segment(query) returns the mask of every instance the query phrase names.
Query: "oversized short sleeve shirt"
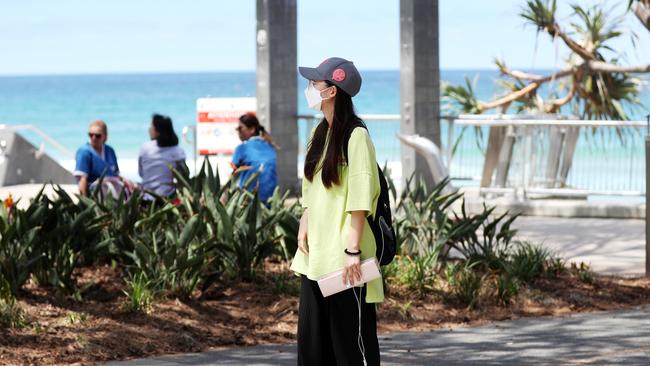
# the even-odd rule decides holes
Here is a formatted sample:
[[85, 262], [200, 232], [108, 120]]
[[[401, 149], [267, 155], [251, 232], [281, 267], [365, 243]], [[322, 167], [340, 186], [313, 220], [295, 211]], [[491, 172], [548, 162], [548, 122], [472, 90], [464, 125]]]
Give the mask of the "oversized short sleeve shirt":
[[[323, 184], [320, 169], [315, 173], [312, 182], [303, 177], [302, 186], [302, 197], [303, 207], [308, 208], [308, 241], [309, 253], [307, 256], [298, 249], [290, 269], [315, 281], [324, 275], [343, 269], [346, 257], [344, 250], [347, 246], [351, 222], [351, 211], [366, 211], [368, 215], [374, 215], [380, 191], [380, 187], [374, 147], [366, 129], [358, 127], [353, 130], [348, 143], [348, 165], [342, 164], [340, 171], [340, 184], [327, 188]], [[360, 246], [362, 260], [374, 257], [376, 252], [375, 240], [369, 223], [365, 220]], [[368, 283], [366, 301], [370, 303], [382, 302], [384, 297], [381, 278]]]
[[119, 175], [119, 169], [115, 151], [108, 145], [104, 145], [102, 153], [98, 153], [88, 142], [77, 150], [76, 155], [76, 164], [74, 174], [77, 177], [86, 176], [88, 180], [88, 183], [93, 183], [104, 174], [108, 177], [117, 176]]

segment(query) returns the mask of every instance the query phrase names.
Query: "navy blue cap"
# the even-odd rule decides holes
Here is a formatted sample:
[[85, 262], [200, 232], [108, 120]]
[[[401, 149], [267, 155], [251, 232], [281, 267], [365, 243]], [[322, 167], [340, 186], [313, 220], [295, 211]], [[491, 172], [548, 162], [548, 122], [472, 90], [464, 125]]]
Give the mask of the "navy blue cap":
[[342, 58], [336, 57], [332, 57], [324, 60], [317, 68], [299, 67], [299, 73], [305, 78], [311, 80], [326, 80], [337, 86], [351, 96], [355, 96], [359, 92], [362, 82], [361, 76], [352, 62]]

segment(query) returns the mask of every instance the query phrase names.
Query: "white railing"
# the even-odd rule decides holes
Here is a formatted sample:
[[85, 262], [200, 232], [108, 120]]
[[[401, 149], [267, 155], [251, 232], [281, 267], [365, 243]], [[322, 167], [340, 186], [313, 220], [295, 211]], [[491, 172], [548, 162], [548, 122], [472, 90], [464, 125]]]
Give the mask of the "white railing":
[[[13, 131], [17, 131], [24, 130], [30, 131], [36, 134], [46, 142], [51, 145], [62, 154], [64, 158], [70, 159], [74, 159], [75, 157], [74, 153], [41, 130], [41, 129], [29, 124], [0, 124], [0, 129], [9, 129]], [[41, 144], [40, 149], [41, 152], [44, 152], [45, 148], [45, 144]]]
[[[524, 196], [531, 194], [572, 196], [605, 195], [640, 196], [645, 194], [644, 136], [647, 121], [618, 121], [580, 120], [570, 117], [551, 116], [529, 117], [518, 115], [462, 115], [457, 117], [441, 116], [442, 148], [452, 179], [463, 185], [479, 185], [483, 172], [490, 127], [504, 127], [513, 143], [505, 180], [500, 184], [494, 184], [484, 188], [483, 192], [502, 193], [513, 192]], [[359, 116], [366, 121], [373, 137], [377, 151], [378, 160], [399, 164], [401, 147], [396, 136], [399, 131], [400, 116], [396, 114], [366, 114]], [[299, 115], [298, 120], [307, 122], [301, 126], [300, 155], [304, 154], [304, 150], [311, 128], [322, 116], [314, 115]], [[566, 139], [568, 134], [574, 134], [573, 154], [562, 147], [557, 149], [558, 138]], [[563, 164], [568, 173], [563, 177], [560, 173]], [[555, 154], [554, 159], [549, 160], [550, 154]], [[569, 144], [562, 139], [561, 145]], [[555, 160], [554, 165], [548, 162]]]

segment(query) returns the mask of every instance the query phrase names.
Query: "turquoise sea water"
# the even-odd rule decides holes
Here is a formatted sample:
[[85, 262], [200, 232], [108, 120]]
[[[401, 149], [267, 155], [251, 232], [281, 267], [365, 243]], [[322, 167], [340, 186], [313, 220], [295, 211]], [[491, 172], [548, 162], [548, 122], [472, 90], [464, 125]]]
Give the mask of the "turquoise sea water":
[[[178, 134], [183, 126], [196, 124], [196, 99], [204, 96], [227, 97], [255, 96], [255, 74], [251, 72], [235, 73], [138, 74], [137, 74], [110, 75], [21, 76], [11, 77], [0, 77], [0, 123], [15, 124], [31, 124], [38, 127], [73, 151], [87, 140], [86, 130], [89, 122], [99, 118], [105, 120], [109, 127], [109, 144], [114, 147], [120, 160], [132, 160], [136, 158], [139, 147], [148, 137], [147, 130], [152, 112], [172, 116]], [[364, 79], [361, 93], [354, 100], [359, 114], [398, 114], [400, 109], [399, 98], [399, 70], [385, 71], [368, 71], [363, 73]], [[489, 70], [442, 70], [441, 79], [454, 84], [463, 83], [465, 75], [471, 78], [478, 75], [476, 91], [480, 99], [487, 100], [500, 91], [494, 82], [499, 73]], [[394, 135], [399, 129], [398, 121], [370, 124], [371, 133], [377, 147], [380, 160], [394, 160], [399, 158], [399, 145]], [[300, 113], [311, 113], [307, 108], [302, 91], [305, 86], [304, 80], [299, 80], [299, 93], [298, 108]], [[631, 113], [634, 119], [644, 119], [646, 112], [638, 110]], [[643, 95], [646, 106], [650, 106], [650, 91], [646, 90]], [[27, 137], [36, 142], [38, 138], [28, 133]], [[297, 130], [304, 135], [304, 124]], [[185, 150], [189, 153], [192, 148], [188, 145]]]

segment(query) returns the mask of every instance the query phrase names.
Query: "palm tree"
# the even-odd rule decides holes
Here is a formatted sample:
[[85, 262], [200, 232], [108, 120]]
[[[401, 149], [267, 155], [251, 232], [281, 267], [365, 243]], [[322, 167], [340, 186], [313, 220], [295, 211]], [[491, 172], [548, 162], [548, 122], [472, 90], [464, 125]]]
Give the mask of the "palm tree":
[[[632, 107], [641, 105], [639, 97], [642, 81], [635, 74], [650, 73], [650, 64], [631, 66], [621, 65], [620, 56], [610, 45], [611, 41], [625, 35], [619, 26], [621, 17], [611, 18], [607, 16], [608, 12], [601, 6], [586, 8], [576, 5], [572, 6], [575, 22], [570, 23], [573, 31], [570, 35], [558, 22], [556, 16], [556, 0], [528, 0], [519, 15], [538, 29], [538, 33], [546, 33], [553, 39], [560, 39], [571, 51], [566, 60], [566, 67], [549, 75], [540, 75], [509, 69], [504, 60], [494, 60], [504, 79], [498, 82], [505, 87], [506, 94], [496, 99], [486, 102], [478, 100], [469, 86], [444, 86], [443, 95], [454, 103], [458, 110], [467, 113], [479, 113], [498, 108], [504, 113], [512, 105], [516, 106], [518, 112], [541, 113], [557, 113], [564, 106], [572, 102], [573, 112], [585, 119], [606, 119], [625, 120], [629, 119], [624, 106]], [[559, 81], [548, 99], [544, 100], [537, 92], [541, 85], [555, 80]], [[628, 9], [634, 5], [637, 16], [650, 8], [646, 7], [650, 0], [638, 0], [635, 4], [631, 0]]]
[[[480, 114], [495, 108], [504, 114], [513, 106], [517, 113], [539, 114], [559, 112], [563, 108], [584, 119], [596, 119], [629, 120], [627, 112], [632, 108], [642, 106], [639, 96], [642, 84], [638, 74], [650, 73], [650, 64], [629, 66], [622, 63], [622, 57], [611, 47], [612, 41], [626, 34], [620, 26], [621, 17], [608, 17], [611, 12], [600, 6], [585, 7], [573, 5], [569, 32], [558, 22], [556, 0], [527, 0], [519, 15], [527, 22], [536, 27], [538, 34], [545, 33], [553, 40], [561, 40], [569, 49], [565, 67], [547, 75], [536, 74], [510, 69], [504, 60], [495, 59], [495, 63], [503, 78], [497, 82], [505, 89], [504, 94], [491, 101], [479, 101], [469, 81], [464, 85], [444, 85], [442, 96], [451, 103], [451, 109], [465, 113]], [[548, 165], [553, 167], [545, 172], [546, 185], [550, 187], [564, 186], [572, 163], [572, 159], [580, 128], [567, 129], [565, 138], [560, 143], [556, 137], [549, 148]], [[492, 127], [490, 130], [481, 186], [490, 186], [500, 156], [511, 156], [514, 142], [506, 143], [506, 127]], [[650, 0], [629, 0], [628, 11], [633, 7], [637, 17], [648, 27]], [[496, 185], [504, 185], [510, 158], [506, 164], [499, 163], [500, 169], [506, 169], [497, 175]], [[553, 86], [545, 100], [540, 94], [540, 87], [548, 82]], [[563, 156], [562, 163], [552, 157]], [[617, 128], [617, 134], [621, 137], [621, 131]], [[483, 136], [479, 129], [477, 136]]]

